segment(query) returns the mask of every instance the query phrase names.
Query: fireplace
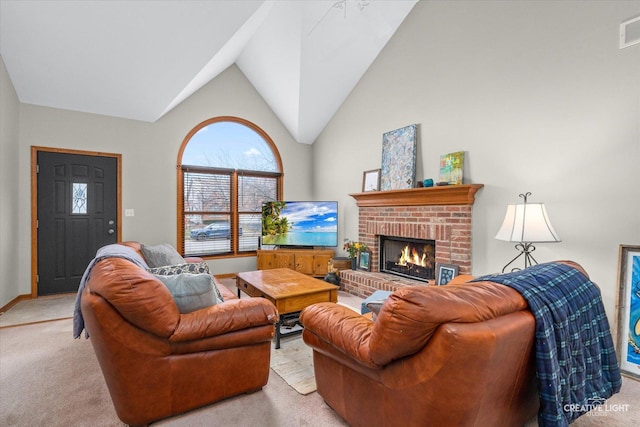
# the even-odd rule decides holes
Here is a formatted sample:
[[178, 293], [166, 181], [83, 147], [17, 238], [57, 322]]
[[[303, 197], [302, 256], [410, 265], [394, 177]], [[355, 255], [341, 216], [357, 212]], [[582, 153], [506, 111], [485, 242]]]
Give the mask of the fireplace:
[[[484, 186], [480, 184], [455, 185], [384, 191], [370, 191], [351, 195], [356, 201], [358, 208], [358, 241], [365, 242], [371, 251], [371, 271], [345, 270], [340, 271], [340, 287], [349, 293], [366, 298], [377, 290], [394, 291], [399, 288], [407, 286], [424, 285], [425, 281], [409, 275], [404, 276], [394, 272], [385, 271], [387, 263], [382, 261], [385, 252], [381, 250], [381, 236], [389, 236], [411, 242], [418, 240], [423, 247], [425, 242], [434, 244], [431, 268], [437, 263], [456, 264], [460, 274], [471, 274], [471, 262], [472, 212], [476, 192]], [[420, 275], [428, 275], [429, 284], [434, 281], [434, 271]], [[404, 247], [391, 250], [397, 255]]]
[[391, 236], [380, 236], [380, 271], [425, 282], [435, 279], [435, 240], [406, 238]]

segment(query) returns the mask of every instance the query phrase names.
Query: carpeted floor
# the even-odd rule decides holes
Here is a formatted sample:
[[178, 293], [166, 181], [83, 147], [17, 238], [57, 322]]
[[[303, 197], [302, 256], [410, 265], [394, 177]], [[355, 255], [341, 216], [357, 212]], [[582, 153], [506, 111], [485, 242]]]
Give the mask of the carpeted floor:
[[[72, 340], [72, 321], [67, 314], [73, 312], [74, 297], [66, 300], [58, 299], [58, 310], [66, 320], [50, 321], [51, 303], [43, 299], [24, 301], [31, 304], [17, 304], [0, 318], [12, 311], [10, 319], [0, 330], [0, 426], [122, 426], [116, 415], [90, 341], [84, 339]], [[161, 426], [206, 426], [217, 425], [240, 426], [347, 426], [327, 405], [315, 391], [310, 350], [298, 336], [283, 338], [280, 350], [272, 349], [272, 368], [268, 383], [261, 391], [228, 399], [154, 424]], [[342, 304], [359, 307], [360, 298], [345, 294], [340, 299]], [[284, 366], [287, 360], [298, 366], [292, 369]], [[41, 305], [45, 306], [40, 319], [36, 313]], [[235, 292], [232, 281], [223, 282]], [[289, 377], [290, 385], [280, 376]], [[15, 325], [26, 320], [26, 325]]]
[[[73, 340], [71, 319], [16, 326], [0, 327], [0, 426], [122, 426], [115, 413], [90, 341], [85, 339]], [[345, 426], [345, 422], [332, 411], [315, 391], [304, 395], [292, 389], [272, 368], [268, 383], [261, 391], [228, 399], [154, 424], [160, 426], [208, 426], [215, 425], [238, 426]], [[622, 391], [608, 400], [605, 410], [583, 416], [571, 425], [581, 427], [617, 427], [640, 425], [640, 382], [624, 378]], [[281, 348], [295, 353], [302, 340], [298, 336], [284, 339]], [[358, 309], [360, 299], [339, 296], [340, 302]], [[72, 312], [72, 300], [62, 313]], [[537, 427], [537, 420], [531, 420], [526, 427]], [[37, 315], [22, 317], [37, 322]]]
[[73, 317], [73, 310], [76, 294], [67, 294], [52, 296], [20, 301], [8, 310], [0, 314], [0, 327], [4, 327], [16, 325], [28, 324]]
[[[71, 319], [0, 329], [0, 426], [123, 426], [114, 411], [108, 391], [90, 342], [83, 338], [73, 341]], [[176, 417], [154, 423], [159, 426], [210, 426], [214, 425], [237, 426], [342, 426], [346, 425], [323, 401], [317, 392], [304, 396], [293, 389], [272, 370], [267, 385], [259, 392], [237, 396]]]

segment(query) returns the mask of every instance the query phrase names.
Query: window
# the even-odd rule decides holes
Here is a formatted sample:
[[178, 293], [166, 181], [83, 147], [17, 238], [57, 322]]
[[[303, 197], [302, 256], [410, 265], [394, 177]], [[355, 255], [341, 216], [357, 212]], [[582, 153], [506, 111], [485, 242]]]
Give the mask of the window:
[[87, 214], [87, 183], [77, 183], [73, 182], [72, 185], [72, 199], [71, 214]]
[[282, 192], [282, 173], [281, 160], [275, 145], [266, 133], [254, 124], [243, 119], [232, 117], [219, 117], [202, 122], [189, 133], [183, 142], [178, 159], [178, 240], [181, 252], [186, 256], [239, 256], [255, 254], [261, 234], [261, 208], [264, 201], [280, 200]]

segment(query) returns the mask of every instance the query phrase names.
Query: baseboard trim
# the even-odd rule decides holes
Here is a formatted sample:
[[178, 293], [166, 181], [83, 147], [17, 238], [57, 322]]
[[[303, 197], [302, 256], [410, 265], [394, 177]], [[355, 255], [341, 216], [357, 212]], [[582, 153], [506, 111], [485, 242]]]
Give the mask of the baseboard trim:
[[53, 322], [63, 320], [70, 320], [74, 318], [72, 317], [63, 317], [61, 318], [49, 319], [31, 322], [21, 323], [11, 325], [1, 326], [0, 325], [0, 330], [17, 327], [24, 326]]
[[7, 311], [14, 306], [19, 302], [24, 300], [28, 300], [32, 299], [32, 298], [31, 294], [22, 294], [24, 295], [19, 295], [11, 301], [4, 306], [0, 308], [0, 314], [1, 314]]
[[35, 297], [31, 294], [27, 294], [19, 295], [7, 304], [0, 308], [0, 314], [4, 313], [21, 301], [35, 299], [41, 299], [56, 298], [67, 295], [76, 295], [78, 292], [69, 292], [65, 293], [55, 294]]

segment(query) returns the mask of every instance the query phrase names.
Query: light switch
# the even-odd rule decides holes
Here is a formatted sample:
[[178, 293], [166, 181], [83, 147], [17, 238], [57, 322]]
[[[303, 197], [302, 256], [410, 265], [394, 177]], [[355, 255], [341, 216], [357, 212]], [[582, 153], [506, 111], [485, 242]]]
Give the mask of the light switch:
[[125, 209], [125, 216], [128, 217], [133, 217], [134, 215], [134, 209]]

